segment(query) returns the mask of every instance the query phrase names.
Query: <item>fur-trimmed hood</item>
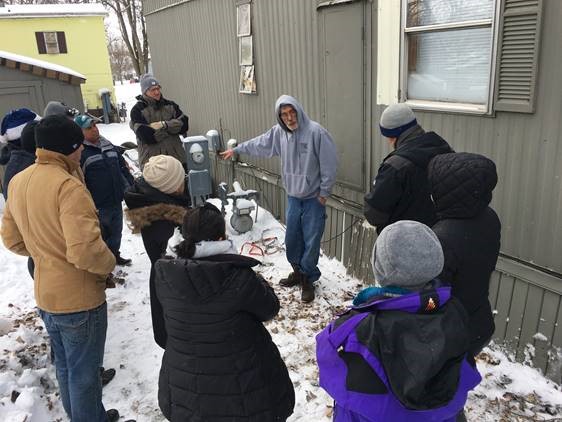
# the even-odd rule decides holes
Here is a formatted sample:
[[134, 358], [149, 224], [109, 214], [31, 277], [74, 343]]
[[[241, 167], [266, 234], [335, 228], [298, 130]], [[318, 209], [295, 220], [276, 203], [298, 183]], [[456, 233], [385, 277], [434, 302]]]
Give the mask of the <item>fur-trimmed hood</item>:
[[188, 209], [178, 205], [160, 203], [158, 204], [150, 205], [133, 209], [125, 209], [125, 213], [130, 223], [130, 226], [133, 233], [139, 233], [144, 228], [151, 225], [154, 221], [166, 220], [178, 225], [181, 226], [185, 215], [188, 211]]

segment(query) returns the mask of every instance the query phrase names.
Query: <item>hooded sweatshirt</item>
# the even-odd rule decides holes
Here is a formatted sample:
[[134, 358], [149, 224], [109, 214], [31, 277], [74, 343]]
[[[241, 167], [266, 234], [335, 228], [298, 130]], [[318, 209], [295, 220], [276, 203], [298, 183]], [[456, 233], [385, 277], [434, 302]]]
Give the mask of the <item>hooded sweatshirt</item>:
[[[278, 123], [265, 133], [259, 136], [241, 144], [233, 149], [236, 153], [269, 158], [280, 155], [282, 164], [282, 180], [288, 195], [297, 198], [306, 199], [318, 196], [325, 197], [329, 196], [336, 179], [338, 160], [336, 147], [329, 132], [318, 123], [311, 120], [304, 111], [301, 104], [294, 98], [288, 95], [282, 95], [277, 100], [275, 106], [275, 115]], [[293, 132], [285, 125], [280, 117], [280, 108], [285, 105], [291, 105], [297, 113], [298, 127]]]

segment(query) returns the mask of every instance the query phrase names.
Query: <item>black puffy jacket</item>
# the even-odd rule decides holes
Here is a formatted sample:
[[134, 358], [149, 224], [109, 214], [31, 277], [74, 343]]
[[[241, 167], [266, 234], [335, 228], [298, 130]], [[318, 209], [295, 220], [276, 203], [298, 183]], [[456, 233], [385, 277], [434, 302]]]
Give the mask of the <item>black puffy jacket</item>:
[[442, 281], [452, 284], [452, 292], [464, 305], [470, 317], [471, 353], [477, 353], [492, 336], [495, 329], [491, 307], [488, 299], [490, 277], [495, 268], [499, 253], [501, 224], [497, 215], [489, 205], [497, 179], [495, 164], [485, 156], [469, 153], [442, 154], [434, 158], [428, 166], [428, 177], [431, 193], [435, 204], [438, 220], [433, 229], [442, 244], [445, 257], [444, 270], [440, 277]]
[[256, 422], [285, 421], [294, 411], [294, 390], [285, 365], [270, 335], [262, 323], [274, 317], [279, 312], [279, 301], [270, 286], [251, 269], [260, 262], [251, 258], [235, 255], [224, 254], [196, 260], [160, 260], [155, 264], [156, 290], [163, 307], [168, 338], [159, 378], [159, 405], [166, 418], [174, 422]]
[[143, 178], [139, 178], [125, 191], [124, 199], [128, 208], [125, 213], [133, 229], [133, 233], [141, 233], [143, 243], [148, 256], [151, 262], [151, 268], [149, 280], [149, 284], [151, 311], [154, 339], [161, 348], [165, 348], [167, 338], [161, 305], [156, 295], [154, 283], [154, 263], [165, 254], [168, 241], [173, 235], [176, 227], [181, 227], [185, 213], [191, 204], [188, 194], [179, 196], [166, 194], [150, 186]]
[[396, 149], [385, 158], [380, 166], [371, 190], [365, 197], [364, 214], [369, 223], [376, 227], [377, 233], [381, 232], [386, 226], [400, 220], [415, 220], [430, 226], [436, 221], [435, 211], [430, 198], [427, 180], [427, 166], [430, 160], [438, 154], [454, 152], [447, 142], [434, 132], [425, 133], [421, 127], [417, 125], [402, 134], [396, 142]]

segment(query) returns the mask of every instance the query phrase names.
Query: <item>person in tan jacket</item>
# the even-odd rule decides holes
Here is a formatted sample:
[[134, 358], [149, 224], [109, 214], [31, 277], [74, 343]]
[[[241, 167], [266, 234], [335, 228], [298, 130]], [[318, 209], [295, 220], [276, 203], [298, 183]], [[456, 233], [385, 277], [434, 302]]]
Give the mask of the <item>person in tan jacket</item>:
[[62, 116], [49, 116], [40, 121], [35, 128], [37, 162], [15, 176], [9, 185], [9, 197], [2, 220], [1, 235], [4, 245], [14, 253], [32, 257], [35, 263], [34, 278], [35, 299], [50, 338], [55, 357], [56, 372], [64, 409], [73, 422], [115, 420], [116, 410], [106, 412], [101, 401], [101, 383], [99, 369], [102, 365], [107, 325], [107, 305], [105, 299], [106, 278], [115, 266], [115, 258], [102, 239], [94, 203], [83, 182], [72, 174], [79, 168], [83, 137], [81, 129], [72, 121]]

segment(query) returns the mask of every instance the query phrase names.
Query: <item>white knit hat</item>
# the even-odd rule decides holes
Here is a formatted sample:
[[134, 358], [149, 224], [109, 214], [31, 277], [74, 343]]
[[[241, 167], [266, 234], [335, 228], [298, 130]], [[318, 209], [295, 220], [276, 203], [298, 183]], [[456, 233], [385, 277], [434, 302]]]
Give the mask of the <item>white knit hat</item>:
[[181, 162], [175, 158], [167, 155], [159, 155], [155, 156], [152, 156], [144, 166], [143, 171], [143, 175], [144, 179], [148, 184], [164, 193], [170, 194], [178, 191], [181, 187], [185, 179], [185, 172]]

